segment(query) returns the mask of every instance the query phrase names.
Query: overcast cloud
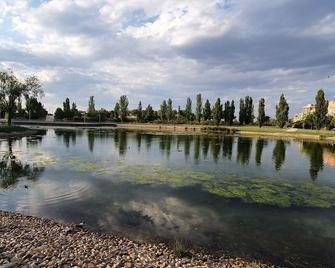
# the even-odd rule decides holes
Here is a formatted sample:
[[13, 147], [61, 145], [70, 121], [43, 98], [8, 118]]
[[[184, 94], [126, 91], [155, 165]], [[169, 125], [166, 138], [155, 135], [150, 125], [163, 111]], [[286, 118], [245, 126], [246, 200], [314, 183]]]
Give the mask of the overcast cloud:
[[88, 96], [95, 95], [96, 106], [111, 109], [121, 94], [128, 95], [131, 107], [135, 108], [140, 99], [144, 105], [151, 104], [156, 108], [164, 98], [173, 98], [175, 107], [184, 106], [187, 96], [194, 98], [200, 92], [212, 101], [217, 97], [238, 100], [248, 94], [257, 102], [260, 97], [265, 97], [268, 113], [273, 115], [275, 104], [283, 91], [291, 105], [291, 115], [299, 111], [304, 104], [313, 102], [317, 88], [324, 88], [328, 99], [335, 99], [335, 0], [310, 1], [300, 0], [253, 1], [237, 0], [199, 0], [195, 1], [177, 0], [150, 1], [146, 0], [29, 0], [1, 0], [0, 5], [0, 69], [10, 68], [20, 74], [37, 74], [43, 82], [46, 93], [42, 100], [51, 113], [67, 97], [76, 102], [81, 109], [86, 109]]

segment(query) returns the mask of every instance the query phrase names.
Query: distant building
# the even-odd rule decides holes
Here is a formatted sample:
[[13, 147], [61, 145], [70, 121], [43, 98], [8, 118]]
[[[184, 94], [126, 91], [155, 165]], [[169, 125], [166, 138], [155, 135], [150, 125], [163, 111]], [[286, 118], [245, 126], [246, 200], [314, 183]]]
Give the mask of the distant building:
[[[305, 119], [307, 115], [312, 114], [315, 110], [315, 105], [313, 104], [307, 104], [302, 108], [302, 112], [298, 114], [296, 114], [293, 118], [293, 122], [295, 122], [300, 121]], [[333, 101], [329, 101], [328, 108], [328, 115], [331, 116], [335, 116], [335, 100], [331, 100]]]

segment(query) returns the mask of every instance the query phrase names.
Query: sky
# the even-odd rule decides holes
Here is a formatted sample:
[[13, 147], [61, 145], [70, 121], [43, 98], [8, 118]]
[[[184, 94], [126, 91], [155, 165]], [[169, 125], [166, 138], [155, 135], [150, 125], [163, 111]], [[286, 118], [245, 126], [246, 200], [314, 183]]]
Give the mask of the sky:
[[20, 76], [37, 75], [41, 80], [45, 93], [42, 101], [51, 113], [67, 98], [76, 102], [79, 108], [86, 110], [89, 96], [94, 95], [97, 108], [112, 109], [120, 96], [124, 94], [129, 98], [130, 108], [136, 108], [141, 99], [143, 106], [151, 104], [157, 109], [163, 99], [172, 98], [174, 107], [184, 107], [188, 96], [195, 102], [195, 94], [202, 93], [203, 99], [208, 99], [213, 103], [218, 96], [224, 101], [233, 99], [238, 103], [240, 98], [249, 95], [254, 99], [256, 111], [259, 98], [264, 97], [266, 102], [266, 112], [273, 117], [280, 94], [284, 93], [289, 102], [291, 115], [300, 111], [305, 104], [314, 102], [317, 89], [324, 88], [327, 99], [335, 99], [335, 0], [308, 1], [304, 0], [195, 0], [118, 0], [0, 0], [0, 70], [11, 69]]

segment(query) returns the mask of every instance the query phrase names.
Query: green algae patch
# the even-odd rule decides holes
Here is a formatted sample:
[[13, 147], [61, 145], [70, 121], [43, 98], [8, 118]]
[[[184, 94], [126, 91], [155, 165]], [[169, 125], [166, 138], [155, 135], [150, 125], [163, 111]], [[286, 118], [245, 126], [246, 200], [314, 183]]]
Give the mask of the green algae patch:
[[77, 157], [79, 158], [73, 158], [68, 160], [63, 166], [65, 168], [69, 168], [74, 170], [78, 172], [87, 172], [99, 170], [104, 168], [104, 165], [100, 163], [87, 161], [87, 160]]
[[252, 203], [266, 205], [276, 206], [284, 208], [295, 206], [296, 207], [330, 208], [335, 206], [335, 189], [331, 187], [318, 185], [311, 183], [301, 183], [291, 182], [287, 180], [277, 179], [241, 178], [228, 178], [220, 180], [220, 183], [204, 185], [204, 191], [230, 199], [239, 199], [247, 203]]
[[303, 207], [326, 208], [335, 207], [335, 189], [331, 187], [319, 185], [312, 183], [302, 183], [283, 179], [265, 178], [257, 178], [239, 177], [233, 174], [224, 175], [199, 171], [191, 171], [184, 169], [173, 169], [160, 165], [123, 165], [113, 170], [124, 179], [139, 184], [166, 184], [172, 187], [181, 187], [191, 185], [200, 185], [203, 190], [209, 193], [223, 197], [227, 199], [237, 199], [243, 202], [264, 205], [274, 206], [283, 208], [294, 207]]

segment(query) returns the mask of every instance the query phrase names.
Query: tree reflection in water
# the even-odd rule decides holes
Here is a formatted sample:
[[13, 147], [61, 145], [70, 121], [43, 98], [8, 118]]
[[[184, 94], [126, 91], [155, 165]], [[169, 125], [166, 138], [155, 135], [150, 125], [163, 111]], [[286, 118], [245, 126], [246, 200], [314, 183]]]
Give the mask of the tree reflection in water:
[[14, 185], [18, 182], [20, 178], [25, 178], [29, 180], [36, 180], [41, 173], [43, 172], [44, 168], [40, 167], [32, 166], [26, 163], [22, 163], [13, 153], [12, 147], [13, 143], [12, 137], [7, 139], [8, 148], [7, 152], [1, 157], [0, 166], [0, 188], [8, 188]]

